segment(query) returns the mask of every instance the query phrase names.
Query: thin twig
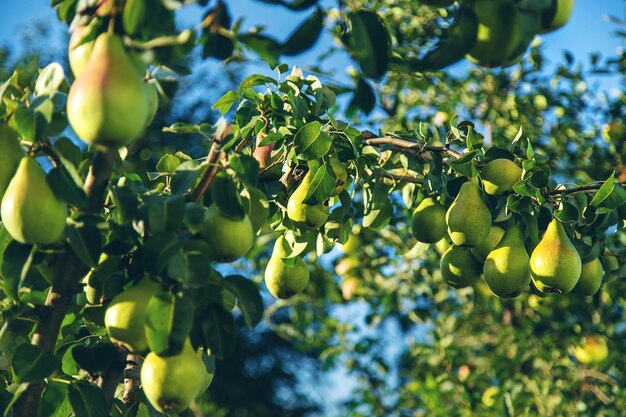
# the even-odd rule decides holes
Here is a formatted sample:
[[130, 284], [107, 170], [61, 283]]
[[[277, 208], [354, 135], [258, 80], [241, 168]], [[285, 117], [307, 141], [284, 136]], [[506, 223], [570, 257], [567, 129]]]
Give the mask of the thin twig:
[[392, 137], [381, 137], [377, 138], [364, 139], [363, 142], [366, 145], [376, 146], [383, 145], [391, 145], [400, 148], [413, 150], [418, 156], [426, 152], [433, 152], [445, 154], [455, 159], [459, 159], [462, 155], [462, 154], [444, 146], [420, 144], [406, 140]]
[[[597, 183], [599, 184], [586, 185], [568, 189], [558, 189], [549, 191], [545, 195], [551, 196], [552, 195], [558, 195], [571, 194], [583, 191], [591, 191], [598, 190], [604, 183]], [[613, 184], [622, 186], [626, 185], [626, 181], [618, 181]]]
[[217, 162], [221, 153], [218, 142], [213, 142], [207, 158], [208, 167], [204, 173], [202, 178], [200, 182], [193, 192], [193, 201], [197, 203], [201, 201], [204, 195], [208, 190], [214, 179], [216, 175], [218, 170], [218, 166]]
[[393, 174], [383, 170], [379, 170], [379, 175], [385, 178], [391, 179], [396, 181], [407, 182], [417, 184], [423, 184], [423, 180], [412, 176], [409, 176]]

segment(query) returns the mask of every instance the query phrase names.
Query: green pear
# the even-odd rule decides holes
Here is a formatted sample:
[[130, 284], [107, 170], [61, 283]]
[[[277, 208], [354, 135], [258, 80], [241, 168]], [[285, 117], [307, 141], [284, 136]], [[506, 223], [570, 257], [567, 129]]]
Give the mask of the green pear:
[[478, 28], [476, 41], [473, 47], [466, 56], [469, 60], [477, 65], [485, 67], [498, 67], [508, 62], [512, 53], [518, 45], [522, 29], [522, 21], [516, 6], [511, 0], [476, 0], [473, 9], [478, 19]]
[[542, 28], [540, 33], [548, 33], [558, 29], [566, 25], [569, 20], [570, 20], [574, 5], [574, 0], [552, 0], [550, 5], [542, 10]]
[[458, 246], [463, 246], [474, 247], [480, 244], [488, 236], [491, 226], [491, 214], [488, 208], [482, 199], [478, 186], [472, 182], [467, 182], [462, 185], [458, 195], [449, 208], [446, 214], [446, 220], [448, 229], [448, 233], [453, 243]]
[[0, 123], [0, 202], [11, 180], [15, 174], [24, 155], [20, 146], [17, 132], [12, 129], [3, 123]]
[[491, 161], [485, 165], [481, 171], [481, 177], [484, 191], [488, 194], [493, 195], [499, 195], [513, 190], [513, 185], [520, 180], [522, 173], [522, 168], [520, 167], [514, 162], [508, 159], [500, 158]]
[[254, 242], [255, 234], [253, 228], [253, 224], [246, 213], [243, 219], [234, 219], [225, 214], [217, 205], [213, 204], [206, 210], [204, 222], [198, 234], [204, 239], [211, 249], [213, 255], [218, 262], [232, 262], [240, 258], [246, 254]]
[[106, 253], [102, 253], [99, 259], [98, 265], [92, 268], [83, 279], [84, 291], [88, 304], [101, 304], [104, 300], [112, 298], [123, 291], [124, 279], [124, 273], [121, 266], [121, 256], [111, 256]]
[[601, 336], [586, 336], [580, 345], [576, 346], [574, 355], [578, 361], [584, 364], [589, 364], [600, 363], [606, 360], [609, 354], [609, 350], [605, 339]]
[[287, 244], [282, 235], [276, 240], [273, 252], [266, 267], [264, 277], [266, 285], [270, 293], [276, 298], [285, 299], [289, 298], [299, 293], [306, 288], [309, 282], [309, 272], [303, 260], [299, 257], [285, 259], [288, 255], [285, 245]]
[[481, 273], [481, 266], [472, 255], [469, 248], [456, 246], [451, 246], [444, 254], [441, 259], [440, 267], [442, 276], [447, 284], [457, 289], [471, 286], [479, 280]]
[[145, 326], [146, 311], [149, 300], [161, 289], [161, 285], [145, 277], [136, 285], [115, 296], [106, 309], [105, 318], [105, 326], [111, 341], [122, 346], [132, 353], [141, 353], [146, 351], [148, 347], [144, 326]]
[[67, 204], [58, 198], [48, 184], [45, 173], [42, 168], [33, 157], [25, 156], [21, 161], [3, 196], [1, 207], [1, 214], [4, 226], [12, 237], [21, 243], [40, 244], [48, 244], [56, 242], [62, 238], [64, 233], [67, 215]]
[[582, 264], [581, 273], [580, 278], [573, 289], [572, 292], [583, 295], [591, 296], [597, 293], [602, 283], [604, 275], [604, 269], [601, 262], [597, 257], [592, 260]]
[[311, 205], [303, 203], [311, 186], [313, 178], [310, 170], [305, 176], [301, 184], [296, 189], [290, 197], [287, 206], [287, 214], [289, 218], [298, 225], [316, 228], [320, 227], [325, 223], [328, 218], [329, 207], [323, 204]]
[[83, 71], [86, 66], [93, 49], [94, 43], [93, 41], [89, 41], [81, 43], [84, 37], [88, 35], [90, 31], [88, 25], [78, 25], [73, 31], [69, 41], [68, 50], [68, 54], [70, 67], [75, 77], [78, 77]]
[[498, 244], [501, 240], [505, 233], [504, 229], [498, 226], [492, 225], [486, 238], [478, 245], [472, 249], [472, 253], [475, 257], [480, 263], [484, 263], [486, 259], [489, 254]]
[[519, 225], [514, 225], [507, 230], [502, 239], [493, 251], [490, 252], [485, 261], [483, 272], [483, 279], [491, 291], [497, 296], [503, 298], [516, 297], [528, 286], [531, 280], [530, 274], [529, 257], [525, 247], [521, 230]]
[[612, 273], [616, 271], [620, 268], [620, 265], [617, 257], [607, 253], [605, 253], [602, 257], [602, 261], [604, 269], [607, 273]]
[[85, 142], [103, 146], [118, 147], [128, 145], [141, 133], [148, 117], [148, 102], [145, 87], [127, 54], [120, 38], [113, 34], [103, 33], [96, 40], [90, 57], [83, 71], [71, 86], [67, 101], [67, 113], [70, 124], [78, 136]]
[[143, 392], [153, 407], [161, 413], [174, 414], [180, 413], [187, 409], [191, 404], [206, 388], [212, 379], [212, 375], [208, 373], [202, 357], [202, 351], [195, 351], [188, 339], [181, 352], [176, 355], [165, 357], [160, 356], [153, 352], [149, 353], [142, 364], [140, 377]]
[[434, 244], [445, 237], [447, 233], [446, 216], [446, 209], [433, 198], [428, 197], [422, 200], [413, 213], [411, 226], [413, 234], [417, 240], [421, 242]]
[[532, 253], [530, 260], [531, 275], [534, 283], [539, 290], [543, 292], [548, 292], [567, 293], [571, 291], [579, 280], [581, 273], [581, 261], [580, 256], [568, 237], [561, 223], [555, 218], [550, 223], [541, 240]]
[[331, 167], [335, 175], [336, 179], [336, 185], [332, 195], [337, 195], [342, 192], [348, 180], [348, 174], [345, 165], [335, 156], [331, 156], [329, 159]]
[[270, 206], [265, 193], [261, 190], [257, 188], [251, 188], [245, 190], [242, 195], [244, 206], [252, 224], [254, 233], [256, 234], [266, 222], [270, 213]]

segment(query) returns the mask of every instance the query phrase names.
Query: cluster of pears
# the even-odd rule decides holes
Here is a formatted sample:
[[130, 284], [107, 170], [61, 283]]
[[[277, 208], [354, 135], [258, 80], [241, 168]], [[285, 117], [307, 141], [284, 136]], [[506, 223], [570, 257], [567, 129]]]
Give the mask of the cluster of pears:
[[0, 124], [0, 153], [2, 160], [0, 167], [0, 196], [1, 202], [0, 211], [4, 226], [14, 240], [26, 244], [50, 244], [59, 241], [63, 236], [65, 228], [68, 209], [67, 204], [56, 196], [47, 181], [47, 176], [40, 164], [31, 155], [24, 155], [18, 141], [18, 133], [5, 124]]
[[[180, 353], [169, 356], [161, 356], [152, 351], [146, 355], [141, 368], [141, 383], [143, 391], [154, 408], [163, 413], [179, 413], [187, 409], [192, 402], [207, 389], [213, 378], [213, 374], [208, 372], [202, 357], [202, 351], [193, 349], [191, 342], [187, 339]], [[147, 312], [152, 298], [163, 290], [161, 285], [145, 277], [137, 284], [115, 296], [106, 308], [105, 317], [105, 326], [111, 341], [133, 353], [143, 354], [150, 350], [145, 330]]]
[[[507, 67], [519, 61], [532, 41], [536, 33], [548, 33], [564, 26], [570, 18], [572, 13], [574, 0], [552, 0], [548, 6], [538, 11], [521, 10], [514, 0], [476, 0], [473, 4], [473, 8], [478, 20], [478, 28], [476, 42], [466, 57], [472, 62], [482, 67]], [[532, 13], [531, 17], [523, 18], [521, 13]]]
[[[483, 199], [477, 183], [470, 181], [464, 183], [454, 201], [447, 210], [433, 198], [425, 198], [416, 208], [412, 217], [412, 231], [418, 241], [438, 245], [449, 238], [453, 245], [444, 250], [441, 259], [441, 273], [445, 281], [454, 288], [462, 288], [475, 284], [481, 276], [491, 291], [499, 297], [516, 297], [532, 282], [539, 291], [550, 293], [567, 293], [573, 291], [580, 294], [594, 295], [601, 285], [604, 273], [600, 260], [596, 258], [582, 264], [580, 256], [567, 235], [561, 223], [556, 218], [550, 222], [541, 240], [529, 256], [527, 250], [521, 225], [515, 224], [505, 229], [492, 224], [491, 212]], [[522, 175], [522, 169], [513, 161], [504, 158], [490, 161], [481, 171], [482, 186], [485, 193], [491, 195], [500, 195], [511, 191]]]
[[158, 106], [158, 94], [153, 84], [143, 81], [147, 66], [133, 54], [127, 52], [121, 38], [113, 33], [102, 33], [93, 41], [83, 41], [90, 30], [85, 26], [80, 26], [74, 31], [69, 44], [69, 59], [72, 70], [76, 78], [69, 91], [67, 105], [68, 120], [78, 137], [87, 143], [103, 146], [117, 148], [128, 145], [140, 135], [153, 120]]

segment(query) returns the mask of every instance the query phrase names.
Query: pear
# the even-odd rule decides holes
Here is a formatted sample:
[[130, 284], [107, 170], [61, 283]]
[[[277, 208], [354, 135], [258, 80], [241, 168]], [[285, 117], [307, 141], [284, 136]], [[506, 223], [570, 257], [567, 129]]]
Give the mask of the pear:
[[124, 273], [120, 262], [122, 257], [118, 256], [111, 256], [106, 253], [102, 253], [99, 259], [98, 265], [91, 269], [87, 275], [83, 278], [84, 290], [88, 304], [101, 304], [103, 300], [110, 299], [123, 291], [124, 279]]
[[446, 214], [446, 220], [448, 228], [448, 233], [453, 243], [458, 246], [463, 246], [474, 247], [480, 244], [488, 236], [491, 226], [491, 214], [488, 208], [482, 199], [478, 186], [472, 182], [467, 182], [462, 185], [458, 195], [449, 208]]
[[69, 63], [72, 71], [75, 77], [78, 77], [84, 70], [93, 50], [94, 42], [92, 41], [88, 41], [81, 44], [82, 39], [89, 33], [89, 26], [85, 25], [79, 25], [73, 31], [69, 41], [68, 50]]
[[153, 352], [147, 355], [141, 367], [141, 383], [144, 394], [154, 408], [161, 413], [174, 414], [180, 413], [187, 409], [191, 404], [209, 385], [213, 375], [208, 373], [202, 357], [202, 351], [195, 351], [188, 339], [184, 345], [182, 351], [176, 355], [165, 357], [160, 356]]
[[579, 280], [581, 273], [581, 260], [577, 251], [569, 239], [561, 223], [555, 218], [550, 223], [541, 240], [532, 253], [530, 260], [531, 275], [534, 283], [539, 290], [543, 292], [550, 292], [567, 293], [571, 291]]
[[5, 228], [14, 239], [21, 243], [40, 244], [48, 244], [56, 242], [62, 238], [66, 224], [67, 212], [67, 204], [58, 198], [47, 183], [46, 175], [42, 168], [33, 157], [27, 156], [21, 160], [14, 176], [11, 180], [2, 199], [1, 214]]
[[478, 19], [478, 28], [476, 41], [473, 47], [466, 56], [471, 62], [484, 67], [497, 67], [506, 63], [518, 44], [522, 30], [522, 21], [516, 6], [511, 0], [476, 0], [473, 9]]
[[596, 294], [601, 286], [604, 275], [604, 269], [602, 264], [598, 258], [593, 258], [595, 259], [582, 264], [581, 273], [580, 278], [573, 289], [573, 292], [578, 294], [590, 296]]
[[303, 203], [311, 186], [313, 178], [310, 170], [305, 176], [301, 184], [296, 189], [290, 197], [287, 206], [287, 215], [293, 222], [300, 226], [305, 226], [315, 228], [321, 227], [325, 223], [328, 218], [329, 209], [325, 204], [311, 205]]
[[144, 328], [145, 324], [146, 311], [149, 300], [162, 288], [159, 284], [145, 277], [136, 285], [115, 296], [106, 309], [105, 318], [105, 326], [111, 341], [122, 346], [132, 353], [140, 353], [144, 352], [148, 349], [148, 345]]
[[490, 252], [485, 261], [483, 272], [483, 279], [491, 291], [497, 296], [503, 298], [516, 297], [528, 286], [531, 280], [530, 274], [529, 257], [525, 247], [521, 230], [519, 225], [514, 225], [507, 230], [503, 237], [494, 250]]
[[266, 267], [264, 277], [266, 285], [270, 293], [276, 298], [285, 299], [289, 298], [299, 293], [307, 287], [309, 280], [309, 272], [303, 260], [299, 257], [284, 259], [288, 254], [285, 248], [286, 243], [282, 235], [276, 240], [273, 252]]
[[10, 182], [17, 170], [21, 160], [23, 157], [23, 153], [19, 144], [18, 133], [3, 123], [0, 123], [0, 201], [1, 201]]
[[331, 167], [335, 175], [336, 179], [336, 185], [332, 195], [337, 195], [342, 192], [348, 180], [348, 174], [345, 165], [335, 156], [331, 156], [329, 159]]
[[522, 168], [520, 167], [514, 162], [508, 159], [500, 158], [491, 161], [485, 165], [481, 171], [481, 177], [484, 191], [488, 194], [493, 195], [499, 195], [513, 190], [513, 185], [520, 180], [522, 173]]
[[143, 130], [148, 116], [148, 102], [145, 88], [125, 50], [120, 38], [113, 34], [103, 33], [96, 39], [93, 50], [85, 68], [72, 85], [69, 92], [67, 102], [67, 113], [70, 124], [78, 136], [85, 142], [112, 147], [119, 147], [127, 145], [135, 139]]
[[353, 254], [358, 251], [361, 247], [361, 241], [359, 235], [359, 231], [356, 227], [349, 235], [346, 241], [342, 244], [340, 246], [343, 252], [348, 255]]
[[252, 156], [259, 162], [259, 166], [261, 169], [261, 177], [270, 179], [279, 178], [282, 174], [282, 164], [273, 165], [279, 157], [279, 155], [271, 156], [274, 149], [274, 143], [262, 146], [258, 145], [264, 140], [267, 135], [263, 130], [256, 136], [256, 146]]
[[576, 346], [574, 353], [577, 360], [582, 363], [585, 364], [601, 363], [607, 359], [609, 352], [607, 344], [605, 340], [602, 336], [588, 336], [583, 339], [582, 345]]
[[357, 277], [353, 276], [347, 276], [341, 281], [340, 287], [343, 299], [347, 301], [351, 300], [358, 291], [360, 286], [360, 281]]
[[440, 267], [442, 276], [447, 284], [457, 289], [467, 287], [473, 285], [480, 278], [481, 272], [481, 266], [472, 255], [470, 249], [464, 247], [452, 246], [442, 255]]
[[213, 204], [206, 210], [204, 222], [198, 234], [204, 239], [211, 249], [213, 255], [218, 262], [232, 262], [240, 258], [246, 254], [254, 242], [255, 235], [252, 222], [246, 213], [243, 219], [233, 219], [220, 210], [218, 206]]
[[413, 212], [411, 225], [413, 234], [417, 240], [421, 242], [434, 244], [445, 237], [447, 233], [446, 218], [446, 211], [444, 207], [432, 198], [429, 197], [422, 200]]
[[570, 19], [573, 10], [574, 0], [552, 0], [550, 5], [542, 10], [542, 28], [540, 33], [548, 33], [565, 26]]
[[252, 224], [253, 230], [256, 234], [266, 222], [270, 213], [270, 206], [265, 193], [261, 190], [257, 188], [251, 188], [245, 190], [242, 195], [242, 199], [248, 215]]
[[602, 257], [602, 261], [604, 268], [604, 270], [608, 273], [612, 273], [620, 269], [620, 265], [617, 257], [611, 254], [605, 253]]
[[475, 257], [480, 263], [484, 263], [486, 259], [489, 254], [498, 244], [506, 232], [499, 226], [492, 225], [486, 238], [478, 245], [472, 249], [472, 253]]

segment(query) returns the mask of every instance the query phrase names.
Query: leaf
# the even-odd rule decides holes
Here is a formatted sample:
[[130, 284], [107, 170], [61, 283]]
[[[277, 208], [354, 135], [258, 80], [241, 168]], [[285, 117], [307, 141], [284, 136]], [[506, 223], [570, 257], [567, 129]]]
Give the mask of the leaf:
[[259, 173], [259, 164], [256, 159], [248, 155], [233, 155], [229, 160], [229, 167], [235, 171], [238, 175], [238, 177], [247, 187], [254, 187], [257, 185]]
[[50, 380], [46, 385], [42, 398], [41, 411], [41, 416], [58, 417], [69, 417], [72, 413], [72, 408], [68, 396], [69, 384]]
[[171, 232], [167, 232], [147, 238], [144, 242], [142, 258], [145, 271], [149, 273], [160, 274], [170, 260], [182, 247], [182, 243], [177, 233]]
[[602, 202], [608, 198], [614, 190], [615, 187], [614, 182], [614, 173], [612, 173], [610, 177], [606, 180], [598, 190], [589, 204], [595, 207], [599, 206]]
[[312, 48], [319, 38], [323, 28], [325, 14], [323, 10], [318, 7], [313, 14], [293, 32], [287, 40], [283, 44], [282, 54], [289, 56], [297, 55]]
[[332, 144], [332, 139], [330, 135], [323, 131], [322, 131], [320, 122], [314, 121], [307, 124], [300, 129], [295, 136], [294, 140], [295, 148], [298, 157], [307, 160], [313, 160], [321, 158], [328, 153]]
[[234, 350], [235, 342], [235, 323], [232, 313], [225, 310], [222, 306], [214, 304], [208, 304], [202, 309], [198, 309], [196, 316], [200, 324], [204, 345], [212, 351], [218, 358], [222, 359], [229, 355]]
[[73, 206], [80, 208], [86, 207], [88, 203], [87, 197], [82, 187], [82, 180], [75, 167], [70, 161], [62, 157], [59, 158], [60, 164], [56, 167], [52, 168], [47, 175], [47, 181], [56, 196]]
[[234, 103], [238, 101], [241, 98], [238, 94], [231, 90], [226, 93], [221, 97], [213, 104], [212, 108], [218, 110], [222, 116], [226, 114], [230, 109]]
[[130, 34], [134, 34], [140, 30], [149, 15], [149, 10], [147, 0], [126, 0], [123, 11], [122, 17], [122, 21], [125, 33]]
[[28, 273], [31, 267], [34, 254], [36, 250], [35, 246], [22, 244], [16, 241], [12, 240], [6, 247], [3, 253], [2, 260], [0, 267], [0, 271], [3, 279], [2, 284], [4, 293], [14, 301], [18, 301], [18, 293], [19, 285]]
[[59, 359], [50, 352], [46, 351], [42, 351], [39, 347], [28, 343], [24, 343], [17, 348], [11, 364], [13, 372], [18, 382], [31, 382], [44, 379], [52, 374], [59, 366]]
[[229, 290], [234, 293], [237, 298], [239, 308], [248, 327], [252, 329], [261, 321], [264, 309], [263, 301], [258, 288], [256, 284], [250, 280], [240, 275], [232, 275], [224, 278], [224, 286]]
[[241, 201], [238, 190], [230, 177], [224, 173], [220, 173], [215, 177], [211, 187], [211, 194], [213, 201], [224, 215], [236, 220], [242, 220], [246, 214]]
[[83, 380], [76, 380], [69, 387], [69, 400], [76, 417], [108, 417], [106, 402], [102, 390], [96, 385]]
[[193, 307], [190, 301], [180, 296], [171, 294], [168, 292], [162, 292], [151, 298], [147, 306], [145, 331], [150, 350], [160, 356], [169, 356], [178, 354], [182, 351], [184, 344], [190, 334], [193, 318]]
[[156, 166], [157, 172], [162, 173], [166, 173], [173, 174], [176, 170], [181, 164], [181, 161], [175, 156], [170, 154], [166, 154], [161, 157]]
[[105, 343], [97, 343], [92, 346], [75, 345], [71, 350], [71, 356], [79, 367], [87, 372], [92, 373], [103, 371], [107, 369], [114, 359], [116, 355], [116, 349], [111, 344]]
[[269, 64], [269, 66], [273, 69], [277, 67], [279, 63], [279, 59], [282, 49], [282, 45], [275, 40], [266, 36], [259, 34], [252, 34], [239, 35], [238, 40], [255, 53], [262, 59]]
[[303, 201], [304, 204], [313, 205], [322, 204], [330, 198], [336, 186], [336, 176], [329, 162], [326, 162], [314, 172], [313, 178], [305, 199]]
[[102, 251], [102, 236], [100, 231], [94, 223], [88, 222], [73, 222], [66, 227], [66, 234], [71, 248], [78, 257], [86, 266], [93, 267], [98, 264], [99, 257]]
[[370, 113], [374, 108], [376, 104], [376, 94], [372, 86], [364, 78], [360, 77], [357, 82], [352, 100], [348, 105], [347, 114], [352, 117], [356, 112], [357, 109], [362, 111], [366, 115]]
[[37, 79], [34, 92], [36, 96], [54, 96], [56, 93], [65, 82], [65, 76], [63, 68], [59, 63], [53, 62], [41, 70]]
[[378, 79], [385, 75], [388, 67], [390, 41], [388, 33], [383, 21], [375, 12], [361, 9], [347, 14], [351, 25], [351, 31], [348, 36], [347, 43], [353, 56], [359, 63], [362, 73], [369, 78]]
[[166, 202], [164, 197], [157, 194], [148, 194], [143, 196], [143, 205], [144, 217], [147, 229], [150, 234], [157, 234], [161, 233], [165, 230], [167, 215]]
[[294, 0], [290, 1], [284, 0], [258, 0], [261, 2], [271, 4], [278, 4], [283, 6], [291, 10], [298, 11], [304, 10], [318, 3], [318, 0]]

